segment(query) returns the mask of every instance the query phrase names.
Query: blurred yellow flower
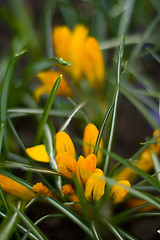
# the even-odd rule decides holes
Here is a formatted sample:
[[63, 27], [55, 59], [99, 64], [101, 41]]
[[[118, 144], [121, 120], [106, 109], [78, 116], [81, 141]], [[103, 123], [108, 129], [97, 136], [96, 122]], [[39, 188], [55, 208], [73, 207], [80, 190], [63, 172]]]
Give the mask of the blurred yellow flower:
[[[99, 132], [97, 128], [94, 124], [90, 123], [85, 127], [83, 138], [83, 151], [85, 158], [89, 153], [93, 153], [94, 151], [94, 147], [95, 149], [96, 142], [98, 135]], [[98, 149], [97, 158], [97, 164], [100, 164], [102, 162], [102, 158], [103, 156], [101, 151], [99, 150]], [[99, 145], [99, 149], [102, 149], [103, 147], [103, 142], [102, 138]]]
[[37, 161], [44, 162], [49, 162], [49, 157], [45, 147], [45, 145], [41, 144], [42, 145], [33, 146], [35, 147], [26, 148], [26, 153], [32, 158]]
[[[149, 172], [153, 167], [153, 163], [151, 153], [151, 149], [155, 154], [159, 154], [160, 152], [160, 143], [157, 143], [160, 141], [160, 137], [159, 137], [154, 140], [158, 142], [156, 143], [150, 144], [148, 148], [143, 151], [140, 156], [133, 164], [140, 169], [146, 172]], [[117, 180], [127, 180], [131, 181], [135, 178], [134, 177], [138, 175], [138, 173], [132, 169], [128, 167], [124, 167], [116, 176], [113, 177]], [[160, 132], [159, 130], [155, 130], [153, 134], [153, 138], [154, 137], [159, 134], [160, 134]]]
[[105, 183], [104, 174], [102, 170], [98, 169], [95, 170], [95, 171], [88, 179], [85, 186], [85, 196], [87, 200], [87, 201], [91, 202], [89, 201], [97, 201], [102, 197], [104, 193]]
[[46, 197], [54, 197], [55, 199], [55, 196], [51, 190], [50, 190], [44, 185], [40, 182], [41, 183], [37, 183], [32, 187], [34, 188], [32, 188], [34, 192], [35, 192], [39, 195]]
[[65, 71], [72, 79], [75, 83], [79, 83], [83, 78], [87, 78], [91, 86], [96, 90], [103, 86], [105, 73], [104, 66], [104, 62], [102, 54], [99, 45], [97, 41], [94, 37], [88, 37], [88, 28], [80, 24], [75, 26], [74, 30], [72, 31], [66, 26], [58, 26], [54, 28], [52, 36], [53, 46], [56, 57], [60, 57], [66, 60], [71, 61], [72, 65], [70, 68], [62, 67], [63, 71]]
[[[40, 98], [42, 94], [50, 94], [54, 84], [59, 76], [62, 74], [59, 72], [47, 70], [41, 72], [37, 75], [40, 81], [41, 81], [41, 85], [36, 88], [34, 92], [34, 96], [37, 102], [39, 102]], [[68, 97], [72, 96], [73, 93], [72, 90], [64, 76], [61, 81], [61, 82], [57, 91], [57, 95], [65, 96]]]
[[28, 201], [32, 200], [31, 199], [36, 197], [36, 194], [31, 190], [23, 185], [12, 179], [2, 174], [0, 174], [0, 184], [4, 192], [9, 193], [18, 197], [24, 199]]
[[[129, 181], [127, 180], [120, 180], [122, 181], [118, 181], [117, 184], [115, 184], [112, 188], [111, 192], [111, 196], [114, 202], [114, 203], [118, 203], [122, 202], [128, 193], [128, 190], [124, 187], [131, 187], [131, 185]], [[121, 186], [122, 184], [124, 186]], [[120, 183], [121, 185], [119, 185]]]

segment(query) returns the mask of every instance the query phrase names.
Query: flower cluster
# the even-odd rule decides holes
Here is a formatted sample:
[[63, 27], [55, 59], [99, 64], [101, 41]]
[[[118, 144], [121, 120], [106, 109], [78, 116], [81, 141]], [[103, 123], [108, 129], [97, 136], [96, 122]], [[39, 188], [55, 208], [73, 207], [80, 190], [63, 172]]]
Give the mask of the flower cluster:
[[[50, 94], [50, 93], [55, 82], [58, 77], [62, 73], [70, 78], [76, 84], [80, 82], [84, 79], [88, 80], [92, 88], [96, 90], [101, 88], [104, 82], [105, 73], [104, 62], [103, 57], [98, 44], [97, 40], [93, 37], [88, 36], [88, 28], [80, 24], [74, 27], [73, 33], [67, 26], [58, 26], [53, 29], [52, 39], [54, 52], [56, 57], [71, 61], [72, 65], [73, 66], [69, 67], [61, 66], [60, 72], [48, 70], [41, 72], [37, 75], [40, 80], [42, 84], [35, 89], [34, 94], [36, 100], [39, 101], [41, 95], [44, 94]], [[63, 77], [61, 81], [60, 86], [57, 92], [58, 95], [67, 96], [72, 96], [73, 92], [65, 77]]]
[[[104, 174], [102, 170], [96, 167], [102, 160], [102, 154], [99, 149], [103, 147], [103, 140], [101, 139], [97, 157], [93, 154], [98, 134], [98, 130], [94, 124], [90, 123], [86, 127], [84, 131], [83, 146], [84, 156], [80, 155], [77, 162], [76, 159], [76, 153], [74, 145], [71, 139], [67, 133], [63, 131], [56, 134], [55, 139], [55, 146], [56, 154], [55, 158], [57, 165], [57, 170], [65, 177], [72, 180], [75, 176], [83, 187], [85, 196], [87, 201], [97, 201], [103, 196], [105, 187], [105, 183]], [[49, 157], [47, 153], [44, 145], [40, 145], [33, 147], [26, 149], [27, 154], [35, 160], [38, 161], [49, 162]], [[73, 183], [69, 184], [62, 185], [62, 193], [65, 195], [69, 195], [71, 199], [78, 200], [75, 191]], [[39, 192], [41, 193], [43, 190], [39, 185]]]

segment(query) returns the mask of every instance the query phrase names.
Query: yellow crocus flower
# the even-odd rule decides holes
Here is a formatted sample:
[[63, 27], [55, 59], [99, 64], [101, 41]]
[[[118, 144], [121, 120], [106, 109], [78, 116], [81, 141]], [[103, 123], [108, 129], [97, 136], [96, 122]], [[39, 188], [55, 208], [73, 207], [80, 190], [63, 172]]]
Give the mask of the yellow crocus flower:
[[52, 39], [54, 51], [56, 56], [64, 58], [64, 60], [68, 60], [71, 61], [72, 65], [70, 68], [62, 67], [63, 71], [64, 71], [71, 77], [74, 82], [79, 83], [83, 78], [87, 78], [91, 86], [96, 90], [103, 85], [105, 72], [104, 67], [104, 60], [97, 41], [94, 37], [88, 37], [88, 28], [83, 25], [79, 24], [71, 31], [67, 26], [58, 26], [53, 29]]
[[[86, 156], [90, 153], [93, 153], [94, 151], [94, 147], [95, 149], [96, 142], [98, 135], [99, 132], [97, 128], [94, 124], [90, 123], [85, 127], [83, 138], [83, 150], [84, 156]], [[103, 156], [101, 151], [99, 150], [98, 149], [97, 158], [97, 164], [100, 164], [102, 160], [102, 158]], [[100, 149], [104, 148], [103, 147], [103, 140], [101, 139], [99, 146]]]
[[32, 190], [31, 190], [23, 185], [12, 179], [2, 174], [0, 174], [0, 184], [4, 192], [9, 193], [18, 197], [26, 200], [29, 201], [37, 196], [36, 195]]
[[[124, 187], [131, 187], [131, 185], [129, 181], [127, 180], [120, 180], [122, 181], [118, 181], [117, 184], [115, 184], [112, 188], [111, 192], [111, 196], [114, 202], [114, 203], [118, 203], [122, 202], [128, 193], [128, 190]], [[120, 186], [123, 185], [125, 186]]]
[[[59, 76], [62, 74], [59, 72], [47, 70], [46, 71], [39, 72], [37, 76], [41, 82], [41, 85], [36, 88], [34, 92], [34, 96], [37, 102], [39, 102], [40, 98], [42, 94], [50, 94], [54, 84]], [[71, 97], [73, 94], [73, 92], [67, 81], [65, 77], [62, 77], [62, 79], [60, 83], [59, 87], [57, 91], [57, 95], [59, 95], [67, 97]]]
[[89, 201], [97, 201], [102, 197], [104, 193], [105, 183], [104, 174], [102, 170], [100, 169], [96, 169], [95, 171], [88, 179], [85, 186], [85, 196], [87, 200], [87, 201], [91, 202]]

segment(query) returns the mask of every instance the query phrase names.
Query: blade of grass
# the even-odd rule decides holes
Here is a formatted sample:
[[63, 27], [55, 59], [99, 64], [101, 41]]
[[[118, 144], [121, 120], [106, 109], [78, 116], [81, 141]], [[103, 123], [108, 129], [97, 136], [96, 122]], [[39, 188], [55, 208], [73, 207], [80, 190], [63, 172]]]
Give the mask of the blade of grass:
[[[17, 239], [21, 240], [20, 239], [18, 233], [16, 230], [16, 226], [18, 222], [18, 217], [17, 213], [12, 210], [14, 209], [9, 208], [9, 209], [6, 216], [2, 222], [0, 228], [0, 239], [3, 240], [7, 240], [11, 239], [11, 238], [15, 232]], [[20, 201], [18, 204], [18, 207], [20, 207], [21, 203]]]
[[83, 221], [68, 209], [65, 207], [60, 203], [54, 199], [50, 198], [46, 198], [42, 197], [45, 201], [49, 203], [57, 209], [66, 216], [70, 219], [76, 224], [85, 232], [93, 239], [94, 239], [92, 232], [88, 227], [86, 223], [83, 223]]
[[125, 240], [125, 239], [121, 233], [119, 232], [117, 228], [106, 219], [102, 218], [104, 219], [101, 219], [102, 223], [106, 225], [109, 230], [115, 235], [117, 239], [121, 240]]
[[160, 163], [159, 159], [155, 153], [151, 150], [151, 155], [153, 163], [154, 168], [156, 175], [157, 178], [160, 183]]
[[108, 109], [105, 116], [100, 129], [97, 137], [96, 144], [94, 150], [94, 154], [97, 155], [98, 149], [100, 142], [100, 141], [102, 137], [103, 132], [106, 125], [108, 119], [110, 115], [112, 109], [114, 105], [114, 103], [112, 103], [112, 104]]
[[19, 217], [25, 224], [35, 236], [38, 236], [36, 237], [40, 240], [46, 240], [48, 239], [40, 230], [25, 214], [21, 212], [12, 204], [11, 203], [11, 207]]
[[159, 192], [160, 190], [160, 186], [158, 180], [151, 177], [150, 175], [139, 168], [132, 164], [127, 160], [122, 158], [116, 154], [114, 153], [110, 153], [110, 156], [117, 161], [130, 168], [137, 172], [137, 173], [149, 183], [155, 187]]
[[[7, 112], [9, 115], [9, 117], [13, 116], [11, 115], [12, 113], [15, 114], [13, 117], [16, 117], [16, 113], [17, 113], [17, 118], [19, 115], [18, 114], [23, 114], [19, 116], [21, 116], [36, 115], [41, 115], [43, 113], [43, 109], [38, 109], [34, 108], [30, 109], [26, 108], [13, 108], [15, 109], [11, 108], [13, 109], [8, 109]], [[53, 116], [64, 117], [68, 116], [71, 112], [70, 110], [60, 110], [56, 109], [58, 110], [51, 110], [50, 109], [49, 116]]]
[[[17, 224], [17, 228], [23, 233], [24, 233], [28, 232], [28, 229], [27, 229], [23, 226], [19, 224]], [[34, 240], [39, 240], [35, 235], [30, 232], [29, 232], [29, 236], [28, 234], [29, 239]], [[0, 217], [2, 218], [6, 218], [7, 217], [4, 213], [0, 211]]]
[[86, 103], [84, 102], [82, 103], [75, 108], [66, 121], [62, 126], [59, 131], [64, 131], [70, 123], [72, 119], [75, 115], [76, 113], [80, 111], [80, 109], [84, 107]]
[[19, 58], [27, 51], [23, 49], [19, 52], [14, 54], [16, 55], [12, 56], [11, 56], [6, 72], [3, 88], [2, 92], [1, 103], [1, 119], [0, 124], [1, 128], [0, 137], [0, 154], [1, 152], [2, 144], [5, 128], [7, 116], [7, 107], [9, 92], [9, 87], [11, 83], [11, 82], [14, 72], [16, 64], [19, 59]]
[[62, 78], [62, 75], [60, 75], [56, 81], [52, 89], [51, 94], [50, 94], [46, 104], [41, 118], [39, 124], [36, 134], [35, 141], [35, 145], [38, 144], [39, 144], [42, 134], [44, 126], [47, 120], [49, 113], [50, 110], [52, 106], [53, 102], [54, 99], [59, 86]]
[[118, 227], [118, 230], [126, 239], [131, 240], [139, 240], [131, 235], [131, 234], [124, 230]]
[[8, 208], [9, 210], [9, 206], [4, 193], [4, 192], [2, 188], [0, 183], [0, 197], [2, 204], [7, 212]]
[[109, 154], [111, 150], [113, 138], [115, 127], [116, 118], [118, 102], [120, 89], [121, 70], [121, 62], [123, 55], [124, 46], [125, 42], [125, 32], [121, 39], [119, 51], [118, 57], [117, 74], [117, 84], [114, 98], [113, 103], [113, 110], [111, 124], [110, 134], [108, 142], [107, 151], [107, 152], [104, 164], [104, 168], [103, 170], [105, 175], [108, 174], [110, 166], [110, 158]]
[[94, 237], [95, 240], [102, 240], [102, 239], [99, 232], [97, 230], [94, 222], [92, 220], [91, 225], [91, 227]]
[[53, 65], [55, 65], [59, 63], [60, 64], [64, 66], [71, 66], [71, 62], [69, 61], [64, 60], [61, 58], [54, 57], [52, 58], [46, 58], [38, 60], [31, 64], [26, 68], [24, 72], [24, 76], [28, 76], [29, 74], [29, 76], [34, 75], [49, 68], [53, 67]]

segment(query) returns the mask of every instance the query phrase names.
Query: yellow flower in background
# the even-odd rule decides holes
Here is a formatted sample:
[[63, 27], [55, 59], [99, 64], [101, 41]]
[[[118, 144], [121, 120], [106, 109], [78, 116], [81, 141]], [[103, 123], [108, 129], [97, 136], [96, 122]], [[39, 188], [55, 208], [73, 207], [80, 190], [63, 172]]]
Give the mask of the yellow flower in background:
[[56, 26], [53, 30], [52, 38], [54, 51], [56, 57], [60, 57], [66, 60], [71, 61], [72, 65], [70, 68], [62, 67], [63, 71], [65, 71], [72, 79], [75, 83], [79, 83], [83, 78], [87, 79], [92, 87], [96, 90], [103, 86], [105, 73], [104, 66], [104, 62], [102, 54], [99, 45], [97, 41], [94, 37], [88, 37], [88, 28], [80, 24], [75, 26], [74, 30], [72, 31], [66, 26]]
[[37, 161], [42, 162], [49, 162], [49, 157], [44, 144], [40, 144], [42, 145], [33, 146], [35, 147], [26, 148], [26, 153], [32, 158]]
[[[156, 143], [150, 144], [148, 148], [144, 150], [138, 159], [138, 160], [133, 163], [135, 166], [142, 170], [146, 172], [149, 172], [153, 167], [153, 163], [151, 153], [151, 149], [156, 155], [160, 153], [160, 143], [157, 143], [160, 141], [160, 137], [159, 137], [154, 140], [158, 142]], [[138, 174], [137, 172], [132, 169], [128, 167], [125, 167], [116, 175], [113, 177], [117, 180], [127, 180], [132, 181]], [[160, 133], [160, 131], [159, 130], [155, 130], [153, 134], [153, 137]]]
[[44, 185], [40, 182], [41, 183], [37, 183], [33, 186], [32, 190], [33, 188], [33, 191], [37, 193], [38, 195], [46, 197], [54, 197], [55, 199], [55, 196], [51, 190], [50, 190]]
[[[86, 156], [90, 153], [93, 153], [94, 151], [94, 147], [95, 149], [96, 142], [99, 132], [97, 128], [94, 124], [90, 123], [85, 127], [83, 138], [83, 150], [84, 156]], [[101, 151], [99, 150], [98, 149], [97, 158], [97, 162], [99, 165], [102, 161], [102, 158], [103, 156]], [[103, 142], [102, 138], [99, 145], [99, 149], [102, 149], [103, 147]]]
[[96, 169], [94, 173], [89, 177], [87, 183], [86, 181], [85, 190], [85, 196], [87, 200], [87, 201], [91, 202], [89, 201], [97, 201], [102, 197], [104, 193], [105, 183], [104, 174], [102, 170], [98, 169]]
[[[50, 94], [54, 84], [59, 76], [62, 74], [59, 72], [47, 70], [45, 71], [40, 72], [37, 76], [41, 82], [41, 85], [36, 88], [34, 92], [34, 96], [37, 102], [39, 102], [40, 98], [42, 94]], [[57, 91], [57, 95], [59, 95], [63, 96], [68, 97], [72, 96], [73, 93], [72, 90], [64, 76], [62, 78], [61, 82]]]
[[[120, 180], [122, 181], [118, 181], [117, 184], [115, 184], [112, 188], [111, 192], [111, 196], [114, 202], [114, 203], [118, 203], [122, 202], [128, 193], [128, 190], [124, 187], [131, 187], [131, 185], [129, 181], [127, 180]], [[124, 186], [121, 186], [122, 184]], [[119, 185], [120, 183], [121, 185]]]
[[37, 196], [36, 195], [32, 190], [31, 190], [23, 185], [12, 179], [2, 174], [0, 174], [0, 184], [4, 192], [9, 193], [18, 197], [26, 200], [29, 201]]
[[66, 132], [62, 131], [63, 132], [58, 132], [55, 137], [56, 141], [55, 145], [56, 153], [57, 154], [63, 152], [67, 152], [75, 158], [76, 154], [75, 153], [75, 149], [72, 141], [68, 134]]

